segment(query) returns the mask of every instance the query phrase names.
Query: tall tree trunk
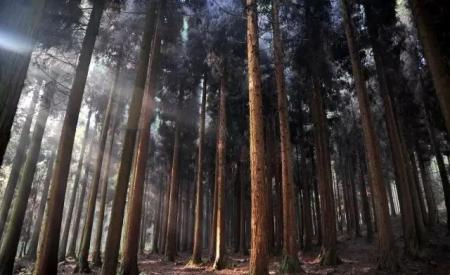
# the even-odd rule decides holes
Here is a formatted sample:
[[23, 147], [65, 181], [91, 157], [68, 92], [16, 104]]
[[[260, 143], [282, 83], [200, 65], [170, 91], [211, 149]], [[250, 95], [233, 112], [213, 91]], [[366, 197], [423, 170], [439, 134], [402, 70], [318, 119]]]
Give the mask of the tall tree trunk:
[[450, 134], [450, 73], [447, 65], [446, 65], [440, 42], [437, 36], [437, 31], [433, 26], [433, 19], [434, 15], [430, 14], [429, 8], [427, 6], [427, 1], [421, 0], [410, 0], [411, 5], [419, 37], [422, 43], [425, 57], [429, 66], [437, 96], [439, 100], [442, 113], [448, 133]]
[[[213, 265], [214, 269], [223, 269], [225, 266], [225, 195], [226, 169], [226, 135], [227, 130], [226, 125], [227, 121], [226, 114], [226, 105], [227, 89], [226, 84], [227, 78], [226, 69], [226, 64], [223, 64], [223, 69], [221, 78], [219, 102], [219, 114], [217, 152], [218, 167], [217, 182], [216, 186], [217, 190], [217, 218], [215, 226], [216, 226], [215, 249], [215, 260]], [[223, 59], [222, 62], [226, 62]]]
[[161, 247], [160, 245], [161, 233], [160, 235], [162, 220], [162, 210], [163, 198], [162, 181], [158, 183], [158, 207], [156, 212], [155, 219], [156, 224], [154, 228], [153, 240], [152, 245], [151, 251], [152, 253], [156, 253], [160, 252]]
[[38, 210], [35, 223], [34, 222], [34, 227], [27, 252], [27, 256], [32, 260], [36, 260], [37, 249], [39, 238], [40, 233], [48, 197], [48, 193], [50, 185], [51, 176], [53, 171], [54, 160], [56, 152], [54, 150], [51, 155], [47, 161], [47, 171], [45, 179], [43, 183], [43, 189], [41, 195], [41, 199]]
[[[416, 256], [419, 251], [419, 245], [416, 233], [417, 231], [414, 220], [413, 195], [412, 183], [409, 179], [408, 174], [408, 158], [407, 153], [401, 143], [403, 138], [399, 129], [398, 122], [395, 112], [391, 95], [391, 87], [387, 77], [382, 48], [380, 43], [377, 39], [378, 31], [374, 23], [376, 14], [368, 10], [366, 13], [369, 20], [369, 31], [371, 44], [373, 49], [378, 79], [381, 91], [381, 95], [385, 114], [385, 121], [387, 129], [395, 172], [396, 183], [400, 194], [399, 197], [400, 201], [402, 222], [406, 253], [412, 256]], [[391, 198], [391, 206], [394, 214], [395, 206]], [[372, 8], [366, 6], [367, 9]]]
[[72, 153], [77, 123], [88, 73], [96, 39], [100, 25], [101, 18], [103, 13], [105, 2], [104, 0], [95, 0], [82, 45], [82, 48], [72, 87], [69, 98], [60, 138], [57, 157], [51, 185], [48, 211], [42, 237], [42, 244], [39, 250], [38, 256], [33, 274], [37, 275], [54, 274], [57, 272], [57, 267], [59, 238], [55, 237], [60, 235], [63, 208]]
[[[75, 202], [76, 197], [78, 189], [82, 171], [85, 152], [87, 143], [89, 139], [88, 133], [89, 135], [90, 120], [92, 113], [92, 109], [90, 109], [88, 114], [87, 121], [85, 128], [84, 136], [84, 140], [81, 148], [81, 152], [79, 157], [76, 175], [75, 180], [73, 184], [72, 193], [70, 198], [65, 220], [64, 227], [59, 246], [58, 255], [58, 261], [64, 261], [66, 254], [66, 250], [71, 223], [73, 217], [73, 213]], [[79, 213], [81, 210], [80, 205], [78, 211]], [[74, 226], [78, 226], [76, 222]]]
[[117, 105], [111, 123], [112, 127], [109, 131], [110, 138], [110, 142], [108, 151], [106, 154], [106, 165], [102, 185], [100, 203], [100, 207], [98, 215], [96, 227], [94, 251], [93, 250], [92, 259], [93, 265], [99, 267], [102, 265], [101, 254], [101, 245], [104, 226], [105, 211], [108, 186], [109, 181], [109, 177], [111, 170], [112, 157], [114, 146], [116, 129], [117, 129], [119, 123], [119, 119], [118, 117], [120, 113]]
[[3, 158], [10, 138], [11, 130], [22, 90], [27, 73], [33, 49], [33, 42], [36, 32], [37, 27], [41, 19], [46, 2], [46, 0], [34, 0], [26, 2], [14, 1], [6, 1], [0, 4], [0, 28], [15, 36], [19, 36], [21, 40], [23, 39], [27, 44], [25, 49], [15, 52], [15, 50], [5, 47], [0, 48], [0, 64], [2, 64], [0, 68], [0, 167], [2, 164]]
[[284, 52], [279, 23], [279, 0], [272, 0], [272, 19], [273, 39], [274, 55], [275, 73], [277, 96], [277, 105], [279, 118], [280, 132], [281, 156], [283, 215], [283, 256], [281, 270], [285, 272], [296, 272], [300, 269], [300, 264], [297, 256], [298, 250], [296, 228], [297, 230], [297, 224], [295, 208], [295, 194], [293, 182], [293, 177], [291, 153], [290, 134], [288, 118], [288, 108], [287, 97], [285, 89], [285, 81], [283, 60], [284, 56]]
[[130, 161], [133, 157], [139, 121], [147, 74], [152, 41], [155, 32], [156, 14], [156, 9], [157, 1], [152, 1], [149, 5], [148, 12], [146, 16], [144, 33], [142, 39], [140, 52], [137, 66], [137, 70], [133, 94], [128, 112], [128, 119], [122, 148], [122, 152], [120, 164], [114, 195], [111, 212], [111, 220], [108, 230], [105, 247], [105, 251], [101, 274], [104, 275], [115, 274], [117, 269], [117, 260], [119, 255], [119, 251], [127, 193], [129, 179], [132, 166], [132, 161]]
[[[99, 145], [94, 166], [94, 170], [93, 179], [89, 196], [87, 209], [80, 246], [80, 251], [78, 257], [78, 262], [75, 268], [75, 272], [88, 273], [90, 272], [88, 261], [89, 250], [91, 241], [93, 223], [94, 221], [95, 211], [100, 180], [104, 154], [110, 124], [111, 116], [113, 112], [114, 101], [117, 96], [118, 89], [116, 87], [120, 70], [119, 68], [116, 73], [115, 80], [108, 102], [105, 115], [102, 126], [102, 129], [99, 141]], [[120, 68], [120, 64], [117, 65]]]
[[18, 141], [18, 145], [16, 151], [12, 164], [11, 170], [9, 175], [7, 184], [4, 192], [1, 204], [0, 213], [0, 241], [2, 238], [3, 232], [11, 205], [16, 187], [20, 176], [21, 171], [28, 147], [30, 138], [30, 130], [36, 106], [38, 99], [40, 89], [36, 89], [34, 93], [27, 111], [26, 119], [22, 127], [22, 130]]
[[430, 115], [428, 111], [426, 111], [426, 116], [425, 121], [430, 141], [431, 148], [435, 156], [444, 193], [444, 200], [446, 208], [447, 216], [447, 230], [450, 235], [450, 184], [446, 168], [445, 169], [445, 164], [443, 159], [442, 154], [439, 148], [439, 145], [436, 140], [436, 136], [430, 119]]
[[209, 248], [209, 257], [212, 262], [215, 258], [215, 252], [216, 230], [217, 218], [218, 196], [217, 180], [218, 174], [218, 167], [219, 169], [218, 160], [218, 138], [219, 128], [217, 123], [216, 138], [216, 144], [215, 165], [214, 181], [213, 206], [213, 210], [211, 219], [210, 236], [209, 241], [210, 239]]
[[171, 173], [170, 190], [168, 210], [167, 223], [166, 241], [165, 248], [165, 253], [167, 260], [171, 261], [175, 260], [176, 253], [177, 229], [178, 204], [179, 178], [179, 160], [180, 146], [181, 124], [181, 110], [184, 94], [183, 88], [180, 88], [178, 100], [178, 107], [179, 112], [177, 115], [175, 130], [174, 144], [172, 164]]
[[202, 252], [203, 244], [202, 246], [203, 208], [203, 149], [204, 145], [205, 123], [205, 119], [207, 84], [207, 74], [205, 71], [203, 82], [203, 86], [201, 100], [200, 116], [199, 131], [199, 140], [198, 147], [197, 164], [196, 187], [195, 210], [194, 238], [193, 248], [193, 252], [191, 260], [192, 264], [196, 265], [201, 263], [202, 259]]
[[[266, 223], [265, 219], [267, 211], [267, 189], [265, 186], [264, 158], [265, 154], [262, 99], [261, 89], [261, 76], [259, 56], [259, 48], [257, 0], [246, 0], [247, 36], [248, 83], [249, 93], [249, 116], [250, 146], [251, 196], [251, 251], [249, 269], [249, 274], [268, 274], [268, 263], [267, 236], [265, 228]], [[282, 152], [284, 160], [288, 159], [288, 163], [284, 163], [283, 184], [283, 196], [286, 191], [290, 192], [288, 199], [292, 199], [291, 210], [293, 207], [293, 190], [286, 190], [286, 184], [292, 183], [292, 175], [291, 166], [289, 166], [290, 155], [289, 144], [285, 144], [283, 148]], [[291, 232], [295, 232], [296, 228], [295, 224], [291, 224]], [[282, 134], [286, 137], [286, 131]], [[283, 248], [287, 251], [287, 245]], [[283, 197], [285, 203], [286, 196]], [[287, 206], [285, 210], [290, 210]], [[284, 215], [289, 214], [284, 211]]]
[[239, 213], [239, 226], [240, 224], [239, 231], [239, 253], [242, 255], [247, 255], [245, 230], [246, 224], [246, 202], [245, 200], [247, 176], [246, 171], [247, 168], [246, 161], [248, 157], [248, 149], [246, 145], [243, 145], [243, 149], [241, 150], [240, 163], [241, 167], [239, 177], [240, 184]]
[[367, 193], [367, 189], [364, 176], [364, 166], [362, 162], [361, 158], [358, 151], [357, 156], [359, 165], [358, 166], [359, 170], [358, 172], [360, 184], [362, 206], [363, 218], [364, 222], [366, 226], [366, 238], [368, 242], [371, 242], [373, 238], [373, 227], [371, 218], [371, 214], [369, 201]]
[[329, 145], [326, 121], [326, 115], [323, 102], [321, 86], [318, 78], [313, 75], [313, 93], [312, 114], [314, 122], [314, 132], [316, 143], [316, 160], [317, 174], [320, 196], [322, 227], [322, 244], [320, 258], [321, 265], [328, 266], [332, 266], [337, 264], [340, 262], [337, 256], [337, 249], [336, 245], [337, 239], [336, 225], [335, 208], [331, 169], [331, 163], [329, 151]]
[[160, 11], [157, 11], [157, 17], [155, 27], [155, 33], [153, 39], [147, 79], [148, 83], [146, 89], [142, 106], [137, 149], [135, 160], [134, 176], [130, 191], [127, 213], [128, 221], [125, 228], [124, 250], [122, 260], [122, 267], [121, 274], [139, 274], [137, 263], [137, 258], [139, 239], [138, 240], [142, 213], [142, 202], [146, 171], [149, 152], [150, 134], [151, 123], [154, 113], [154, 98], [156, 90], [156, 83], [159, 69], [158, 62], [159, 64], [160, 46], [161, 40], [159, 35], [160, 15]]
[[20, 235], [25, 217], [28, 202], [37, 165], [42, 142], [45, 128], [50, 111], [51, 104], [55, 90], [55, 87], [50, 87], [43, 96], [34, 128], [29, 151], [26, 158], [22, 174], [18, 186], [17, 193], [12, 206], [11, 214], [5, 233], [0, 250], [0, 274], [12, 274], [16, 254], [19, 243]]
[[167, 172], [166, 186], [165, 191], [163, 212], [162, 219], [162, 223], [160, 243], [160, 252], [161, 254], [165, 254], [166, 246], [166, 241], [167, 241], [166, 237], [167, 233], [168, 213], [169, 209], [170, 191], [170, 173], [171, 169], [170, 168]]
[[384, 180], [382, 175], [380, 151], [370, 108], [368, 96], [361, 61], [359, 55], [359, 47], [355, 37], [355, 29], [351, 20], [348, 0], [342, 0], [342, 8], [345, 30], [352, 66], [353, 75], [355, 83], [361, 116], [361, 120], [366, 151], [366, 156], [373, 195], [375, 202], [375, 210], [377, 223], [379, 247], [381, 254], [378, 260], [378, 264], [379, 268], [394, 271], [398, 269], [398, 263], [395, 254], [394, 238], [390, 221], [388, 203]]
[[438, 215], [436, 202], [434, 194], [432, 189], [430, 176], [428, 168], [428, 165], [426, 165], [423, 155], [423, 152], [418, 143], [416, 143], [416, 149], [419, 168], [425, 195], [428, 211], [428, 216], [429, 226], [432, 227], [436, 225], [438, 221]]

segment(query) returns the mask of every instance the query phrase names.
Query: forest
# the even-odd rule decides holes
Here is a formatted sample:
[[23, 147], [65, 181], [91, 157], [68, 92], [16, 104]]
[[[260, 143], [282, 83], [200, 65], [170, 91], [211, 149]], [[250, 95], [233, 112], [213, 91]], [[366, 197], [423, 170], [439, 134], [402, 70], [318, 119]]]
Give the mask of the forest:
[[132, 274], [450, 274], [450, 1], [444, 0], [0, 0], [0, 275], [21, 274]]

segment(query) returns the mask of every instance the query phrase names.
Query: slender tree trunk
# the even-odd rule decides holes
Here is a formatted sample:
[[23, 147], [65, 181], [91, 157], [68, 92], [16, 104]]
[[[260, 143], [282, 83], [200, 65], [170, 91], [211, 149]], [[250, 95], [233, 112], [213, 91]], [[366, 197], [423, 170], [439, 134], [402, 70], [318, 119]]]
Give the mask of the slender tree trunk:
[[108, 181], [111, 170], [112, 156], [113, 152], [114, 145], [115, 139], [115, 133], [118, 126], [119, 122], [118, 116], [120, 113], [117, 105], [115, 109], [115, 114], [112, 119], [112, 127], [109, 131], [110, 138], [110, 142], [108, 151], [106, 154], [106, 165], [102, 185], [101, 193], [100, 206], [96, 227], [94, 251], [93, 250], [92, 259], [93, 265], [99, 267], [102, 265], [101, 254], [101, 245], [103, 232], [104, 228], [103, 224], [104, 224], [105, 213], [107, 192], [108, 188]]
[[418, 143], [416, 143], [416, 148], [418, 163], [425, 195], [428, 211], [428, 216], [429, 226], [432, 227], [436, 225], [438, 221], [438, 215], [436, 202], [434, 194], [432, 189], [430, 176], [428, 168], [428, 165], [426, 165], [424, 160], [423, 153]]
[[72, 153], [77, 123], [88, 73], [89, 67], [105, 4], [104, 0], [97, 0], [94, 3], [82, 45], [82, 50], [80, 56], [68, 102], [67, 109], [63, 124], [55, 167], [50, 192], [49, 205], [42, 237], [42, 244], [39, 250], [38, 256], [33, 274], [37, 275], [54, 274], [57, 272], [57, 267], [59, 238], [55, 237], [60, 235], [63, 208]]
[[170, 191], [170, 174], [171, 168], [167, 173], [167, 178], [165, 192], [164, 204], [163, 211], [161, 235], [161, 240], [160, 244], [161, 254], [165, 254], [166, 248], [166, 241], [167, 241], [166, 237], [167, 233], [168, 213], [169, 209]]
[[226, 112], [226, 102], [227, 92], [226, 83], [227, 79], [226, 66], [224, 63], [223, 67], [225, 67], [222, 72], [219, 102], [219, 113], [217, 153], [218, 167], [217, 182], [216, 186], [217, 190], [217, 218], [215, 226], [216, 227], [215, 246], [215, 260], [213, 266], [214, 269], [223, 269], [225, 266], [225, 195], [226, 169], [226, 135], [227, 130], [226, 125], [227, 121]]
[[30, 138], [30, 130], [38, 99], [39, 93], [39, 88], [34, 93], [29, 106], [27, 110], [27, 114], [26, 119], [22, 127], [22, 130], [19, 138], [15, 156], [13, 160], [11, 169], [3, 196], [1, 204], [0, 213], [0, 241], [2, 238], [3, 232], [7, 219], [8, 213], [10, 209], [14, 194], [23, 164], [24, 160], [25, 160]]
[[0, 250], [0, 274], [12, 274], [16, 254], [19, 244], [20, 235], [25, 217], [28, 202], [37, 165], [42, 142], [45, 128], [49, 114], [52, 100], [55, 88], [51, 86], [43, 96], [34, 128], [29, 151], [26, 158], [22, 174], [18, 186], [16, 196], [12, 205], [11, 215], [7, 226]]
[[[98, 191], [100, 180], [104, 153], [109, 130], [111, 117], [113, 110], [114, 100], [117, 96], [118, 89], [117, 88], [118, 74], [120, 71], [118, 68], [115, 78], [115, 82], [108, 101], [106, 112], [103, 122], [96, 159], [94, 166], [94, 173], [90, 191], [85, 221], [80, 246], [80, 251], [78, 257], [78, 262], [75, 268], [75, 272], [89, 273], [90, 271], [88, 260], [89, 250], [90, 246], [96, 206]], [[117, 65], [120, 69], [120, 64]]]
[[245, 163], [248, 157], [248, 149], [246, 145], [245, 144], [242, 150], [241, 148], [240, 165], [241, 167], [239, 177], [240, 184], [239, 213], [239, 226], [240, 224], [239, 231], [239, 252], [242, 256], [247, 254], [246, 243], [245, 231], [246, 221], [245, 217], [246, 215], [246, 204], [245, 200], [247, 175], [245, 172], [247, 168], [247, 164], [246, 166]]
[[[89, 139], [88, 134], [89, 133], [90, 119], [92, 114], [92, 110], [90, 110], [87, 119], [84, 135], [84, 140], [81, 148], [81, 152], [79, 157], [76, 175], [75, 180], [73, 184], [72, 193], [70, 198], [63, 231], [60, 242], [60, 246], [58, 252], [58, 262], [64, 261], [66, 254], [66, 248], [68, 240], [69, 233], [73, 216], [73, 212], [80, 179], [82, 171], [84, 157], [87, 143]], [[78, 210], [81, 211], [81, 209]]]
[[33, 49], [33, 41], [36, 34], [36, 29], [41, 19], [46, 2], [46, 0], [32, 0], [25, 3], [20, 1], [5, 1], [0, 4], [0, 25], [3, 30], [26, 41], [30, 45], [22, 52], [20, 51], [16, 52], [4, 47], [0, 48], [0, 149], [0, 167], [2, 164], [3, 158], [10, 138], [11, 130], [22, 90], [26, 77]]
[[378, 260], [378, 264], [379, 268], [394, 271], [398, 269], [398, 264], [395, 251], [394, 240], [389, 213], [387, 196], [381, 168], [381, 160], [378, 140], [376, 135], [369, 103], [361, 61], [359, 55], [359, 48], [355, 36], [355, 29], [351, 20], [348, 0], [342, 0], [342, 8], [347, 42], [351, 59], [353, 75], [355, 81], [356, 89], [361, 115], [361, 120], [366, 151], [366, 157], [368, 164], [368, 168], [373, 195], [375, 202], [375, 210], [377, 222], [379, 247], [381, 254]]
[[287, 97], [285, 89], [284, 67], [283, 62], [284, 52], [279, 23], [279, 17], [278, 13], [279, 4], [279, 0], [272, 0], [272, 18], [273, 40], [274, 53], [275, 75], [277, 91], [277, 105], [279, 117], [280, 130], [282, 185], [283, 215], [283, 256], [281, 270], [285, 272], [297, 272], [299, 268], [297, 236], [296, 232], [297, 226], [295, 207], [295, 194], [293, 182], [293, 177], [291, 153], [290, 135], [288, 119], [288, 109]]
[[47, 161], [47, 173], [45, 179], [43, 183], [43, 188], [41, 196], [41, 200], [39, 206], [37, 215], [29, 246], [27, 252], [27, 256], [32, 260], [36, 260], [37, 249], [39, 238], [40, 233], [48, 197], [48, 193], [50, 185], [51, 176], [53, 171], [54, 160], [56, 152], [53, 150], [51, 155]]
[[367, 193], [367, 188], [365, 182], [363, 166], [361, 158], [360, 159], [359, 154], [358, 152], [359, 168], [359, 172], [358, 170], [360, 184], [362, 207], [363, 216], [364, 222], [366, 226], [366, 238], [368, 242], [371, 242], [373, 238], [373, 228], [371, 218], [371, 214], [369, 201]]
[[163, 200], [163, 196], [162, 191], [163, 193], [162, 186], [162, 182], [160, 182], [158, 188], [158, 208], [155, 216], [155, 220], [156, 224], [154, 228], [154, 230], [152, 246], [151, 252], [153, 253], [157, 253], [159, 252], [161, 248], [160, 244], [161, 234], [160, 235], [161, 227], [162, 208]]
[[331, 169], [331, 164], [329, 150], [329, 145], [326, 121], [326, 115], [323, 102], [321, 86], [319, 81], [320, 80], [313, 76], [313, 87], [314, 91], [313, 96], [313, 101], [312, 112], [314, 123], [314, 131], [316, 143], [316, 159], [317, 175], [320, 195], [322, 227], [322, 245], [320, 259], [321, 265], [328, 266], [332, 266], [337, 264], [340, 262], [337, 256], [337, 249], [336, 245], [337, 239], [336, 225], [335, 208]]
[[[249, 273], [261, 275], [268, 274], [268, 263], [267, 236], [265, 228], [266, 223], [265, 219], [267, 211], [267, 191], [264, 180], [265, 173], [264, 160], [265, 155], [264, 150], [263, 113], [261, 87], [261, 76], [259, 56], [258, 23], [257, 0], [246, 0], [247, 36], [248, 81], [249, 89], [249, 116], [250, 146], [251, 196], [251, 251], [249, 269]], [[289, 180], [292, 185], [292, 172], [289, 160], [290, 151], [289, 144], [284, 144], [282, 151], [282, 159], [289, 161], [283, 163], [283, 198], [286, 203], [286, 192], [290, 192], [288, 199], [291, 199], [290, 207], [286, 207], [286, 210], [293, 210], [293, 190], [286, 190], [286, 186], [289, 186]], [[296, 225], [291, 223], [289, 228], [291, 232], [295, 232]], [[286, 100], [284, 96], [280, 96], [281, 100]], [[287, 116], [282, 119], [285, 122], [287, 122]], [[283, 137], [286, 137], [286, 132], [283, 132]], [[283, 248], [287, 251], [287, 245]], [[287, 114], [287, 109], [283, 111]], [[289, 214], [284, 211], [284, 215]], [[284, 236], [288, 237], [289, 233]], [[293, 218], [292, 214], [289, 218]], [[289, 205], [285, 203], [282, 205]], [[284, 240], [285, 243], [289, 241]]]
[[131, 185], [127, 212], [128, 222], [125, 228], [124, 252], [123, 253], [121, 274], [139, 274], [137, 263], [137, 258], [139, 239], [138, 240], [142, 213], [142, 202], [146, 171], [149, 152], [150, 134], [151, 121], [154, 113], [154, 97], [156, 89], [156, 81], [157, 81], [160, 45], [161, 40], [159, 35], [160, 11], [157, 11], [157, 17], [155, 27], [155, 32], [152, 44], [151, 55], [151, 59], [149, 63], [148, 76], [147, 75], [148, 82], [145, 93], [141, 111], [140, 130], [138, 137], [138, 142], [136, 155], [133, 181]]
[[215, 258], [215, 252], [216, 230], [217, 218], [218, 196], [217, 180], [218, 174], [218, 136], [219, 128], [217, 123], [216, 144], [215, 169], [214, 178], [214, 188], [213, 207], [213, 211], [211, 219], [212, 220], [210, 230], [209, 256], [212, 262]]
[[430, 114], [426, 110], [426, 120], [425, 118], [426, 125], [428, 132], [428, 136], [429, 134], [431, 148], [434, 153], [436, 160], [439, 172], [444, 193], [444, 200], [447, 212], [447, 230], [450, 235], [450, 184], [447, 172], [443, 158], [437, 142], [435, 136], [436, 136], [431, 124], [430, 118]]
[[411, 5], [419, 37], [422, 43], [425, 57], [429, 66], [437, 96], [439, 100], [442, 113], [448, 133], [450, 134], [450, 73], [443, 57], [444, 55], [441, 48], [440, 42], [437, 36], [437, 31], [433, 26], [433, 16], [430, 12], [427, 6], [427, 1], [421, 0], [410, 0]]
[[202, 232], [203, 222], [202, 218], [203, 214], [203, 149], [204, 145], [205, 123], [205, 119], [207, 84], [207, 74], [205, 71], [203, 82], [202, 96], [201, 103], [200, 113], [199, 134], [198, 154], [197, 159], [196, 191], [195, 208], [194, 240], [193, 248], [193, 252], [191, 260], [192, 264], [196, 265], [201, 263], [202, 259]]
[[184, 94], [183, 88], [181, 88], [179, 92], [178, 105], [178, 109], [180, 113], [177, 114], [176, 127], [175, 131], [174, 144], [172, 166], [171, 173], [170, 190], [167, 221], [166, 243], [165, 254], [168, 261], [174, 261], [176, 256], [177, 232], [177, 228], [178, 205], [179, 175], [179, 155], [180, 151], [181, 119], [181, 112], [180, 112], [183, 100]]
[[[80, 195], [78, 199], [77, 211], [73, 225], [71, 239], [68, 247], [66, 257], [76, 258], [76, 252], [78, 237], [79, 230], [82, 213], [85, 209], [85, 198], [88, 181], [91, 166], [92, 158], [92, 154], [93, 146], [92, 142], [89, 146], [87, 158], [85, 162], [85, 172], [82, 180], [81, 189]], [[96, 124], [93, 128], [96, 129]], [[93, 139], [90, 141], [93, 142]]]
[[134, 85], [134, 90], [129, 109], [128, 119], [125, 133], [119, 170], [115, 190], [111, 212], [111, 221], [108, 230], [105, 248], [104, 260], [101, 273], [103, 275], [115, 274], [117, 269], [117, 263], [121, 238], [123, 222], [129, 178], [132, 166], [132, 162], [130, 161], [133, 157], [140, 115], [146, 80], [152, 41], [155, 32], [156, 14], [156, 1], [152, 1], [149, 6], [148, 13], [146, 17], [146, 23], [141, 44], [141, 48], [138, 61], [136, 77]]

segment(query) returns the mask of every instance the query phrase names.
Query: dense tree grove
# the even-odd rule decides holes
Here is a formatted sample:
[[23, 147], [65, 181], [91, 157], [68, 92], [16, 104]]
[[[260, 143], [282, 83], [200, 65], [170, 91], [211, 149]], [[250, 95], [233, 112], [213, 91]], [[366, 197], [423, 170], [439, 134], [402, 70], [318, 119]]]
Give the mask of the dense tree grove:
[[446, 0], [29, 0], [21, 1], [3, 0], [0, 9], [0, 275], [19, 274], [41, 275], [78, 273], [121, 274], [194, 274], [208, 273], [233, 274], [448, 274], [450, 270], [450, 32], [448, 24], [450, 5]]

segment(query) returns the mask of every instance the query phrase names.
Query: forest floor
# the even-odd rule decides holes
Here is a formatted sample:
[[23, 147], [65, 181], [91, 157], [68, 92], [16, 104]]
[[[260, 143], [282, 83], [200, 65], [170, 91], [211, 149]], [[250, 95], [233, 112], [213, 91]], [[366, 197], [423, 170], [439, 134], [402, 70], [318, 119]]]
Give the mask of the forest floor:
[[[369, 244], [364, 237], [352, 238], [341, 234], [338, 241], [338, 253], [343, 263], [334, 267], [321, 267], [317, 259], [318, 250], [314, 250], [304, 254], [300, 255], [302, 263], [302, 269], [304, 274], [393, 274], [391, 273], [381, 272], [376, 269], [377, 250], [376, 249], [376, 239]], [[414, 260], [403, 255], [401, 247], [402, 240], [400, 236], [401, 230], [395, 224], [396, 242], [399, 251], [398, 256], [401, 267], [399, 274], [450, 275], [450, 236], [446, 235], [446, 226], [441, 224], [437, 226], [433, 232], [429, 232], [429, 244], [424, 250], [424, 255], [420, 258]], [[162, 255], [149, 254], [140, 256], [139, 261], [139, 267], [142, 274], [183, 274], [187, 275], [204, 274], [247, 274], [249, 257], [235, 254], [229, 254], [227, 261], [227, 268], [220, 271], [213, 271], [211, 263], [206, 263], [201, 266], [197, 267], [186, 266], [190, 255], [188, 253], [179, 255], [175, 263], [165, 261]], [[59, 264], [59, 274], [72, 274], [75, 265], [74, 260]], [[27, 263], [23, 261], [18, 261], [16, 268], [16, 274], [30, 274], [31, 263]], [[277, 274], [279, 269], [280, 257], [272, 257], [270, 263], [270, 274]], [[94, 268], [92, 274], [98, 273], [98, 269]]]

